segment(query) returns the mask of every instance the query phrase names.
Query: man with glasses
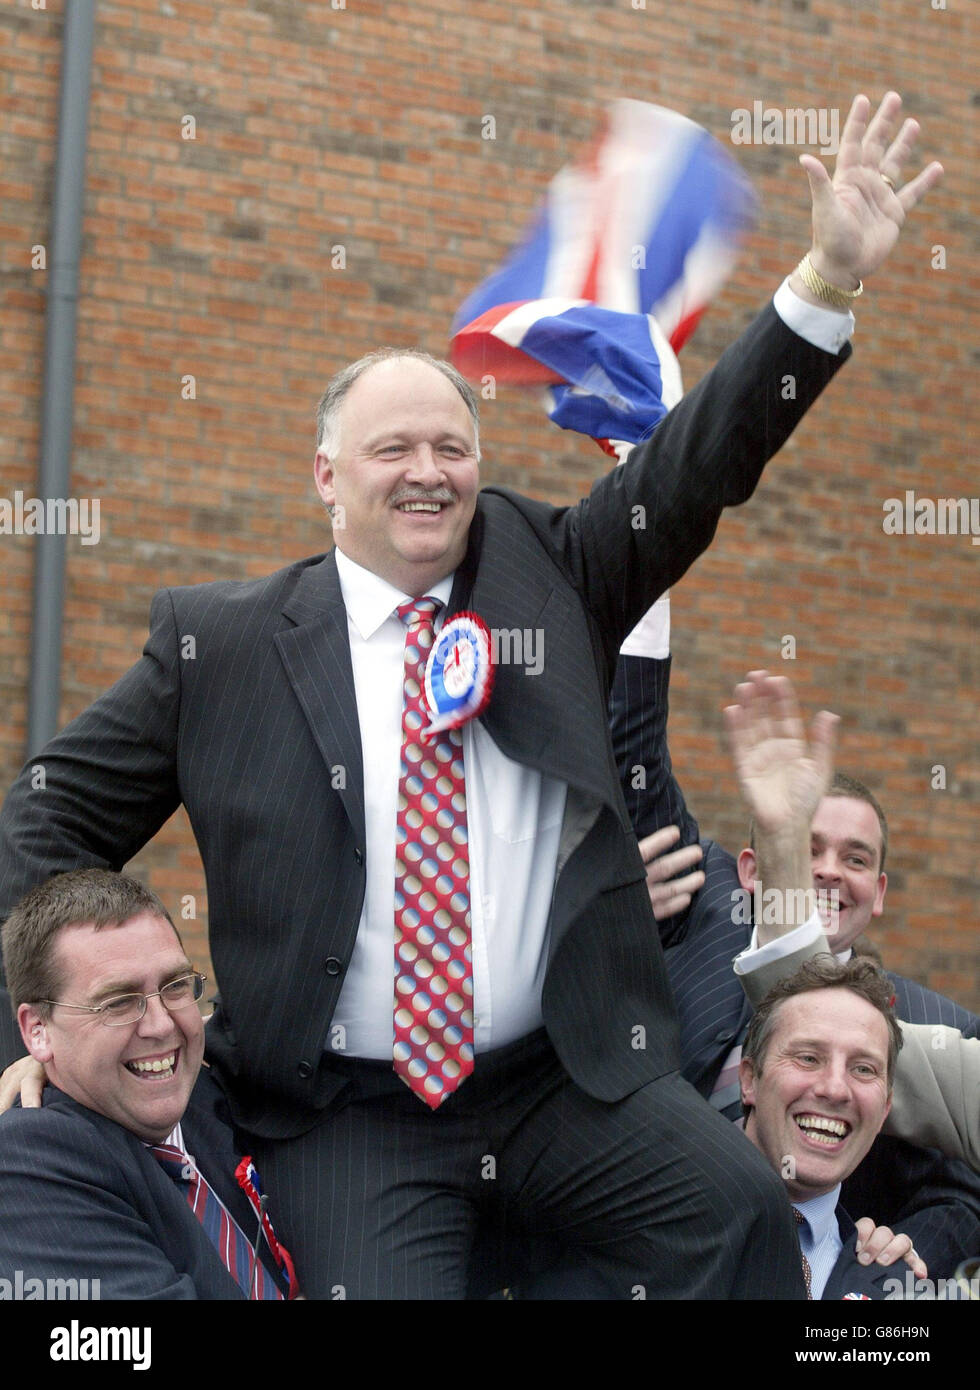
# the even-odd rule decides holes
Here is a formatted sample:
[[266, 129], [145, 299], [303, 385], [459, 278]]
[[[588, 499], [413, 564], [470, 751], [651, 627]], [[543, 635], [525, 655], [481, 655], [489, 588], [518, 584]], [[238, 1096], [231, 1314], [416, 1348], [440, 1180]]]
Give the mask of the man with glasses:
[[297, 1291], [288, 1256], [278, 1244], [264, 1209], [259, 1233], [257, 1178], [234, 1145], [217, 1086], [202, 1068], [205, 1026], [198, 1008], [206, 978], [192, 969], [172, 921], [158, 898], [135, 880], [103, 869], [85, 869], [51, 878], [21, 899], [2, 929], [3, 960], [21, 1037], [47, 1076], [42, 1109], [14, 1109], [0, 1117], [0, 1285], [10, 1297], [79, 1297], [165, 1299], [279, 1299]]

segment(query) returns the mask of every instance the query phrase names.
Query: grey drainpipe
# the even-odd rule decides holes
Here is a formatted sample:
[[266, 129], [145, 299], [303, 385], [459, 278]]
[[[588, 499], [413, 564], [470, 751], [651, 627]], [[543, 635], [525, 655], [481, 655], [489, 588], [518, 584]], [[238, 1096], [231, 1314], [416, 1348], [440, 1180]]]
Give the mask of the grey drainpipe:
[[[76, 329], [76, 309], [94, 23], [94, 0], [68, 0], [65, 6], [57, 156], [53, 202], [47, 294], [45, 358], [37, 496], [42, 499], [69, 497]], [[36, 536], [30, 685], [28, 705], [28, 757], [35, 756], [57, 730], [60, 699], [66, 536], [48, 534]]]

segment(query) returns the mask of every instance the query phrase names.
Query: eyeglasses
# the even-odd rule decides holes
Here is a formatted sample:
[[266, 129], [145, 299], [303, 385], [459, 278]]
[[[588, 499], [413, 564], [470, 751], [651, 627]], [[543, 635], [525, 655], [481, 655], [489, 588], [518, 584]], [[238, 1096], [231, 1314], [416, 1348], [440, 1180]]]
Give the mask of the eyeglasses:
[[201, 973], [193, 972], [176, 978], [158, 991], [147, 994], [132, 993], [113, 997], [96, 1006], [84, 1006], [49, 1000], [40, 1000], [36, 1002], [83, 1011], [100, 1016], [103, 1024], [112, 1027], [135, 1023], [145, 1015], [148, 1000], [157, 996], [168, 1011], [176, 1012], [200, 1000], [203, 994], [207, 976]]

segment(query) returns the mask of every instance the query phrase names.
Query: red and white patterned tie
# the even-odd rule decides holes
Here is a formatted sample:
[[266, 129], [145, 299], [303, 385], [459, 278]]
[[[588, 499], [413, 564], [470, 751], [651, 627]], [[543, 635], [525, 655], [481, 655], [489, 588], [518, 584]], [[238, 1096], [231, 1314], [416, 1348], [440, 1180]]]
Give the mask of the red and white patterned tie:
[[424, 692], [424, 668], [434, 639], [433, 620], [440, 601], [425, 597], [399, 605], [398, 616], [408, 627], [405, 644], [401, 766], [396, 833], [395, 924], [394, 1070], [425, 1103], [435, 1110], [473, 1070], [472, 961], [466, 807], [462, 739], [459, 729], [442, 732], [425, 742], [420, 735], [429, 718]]

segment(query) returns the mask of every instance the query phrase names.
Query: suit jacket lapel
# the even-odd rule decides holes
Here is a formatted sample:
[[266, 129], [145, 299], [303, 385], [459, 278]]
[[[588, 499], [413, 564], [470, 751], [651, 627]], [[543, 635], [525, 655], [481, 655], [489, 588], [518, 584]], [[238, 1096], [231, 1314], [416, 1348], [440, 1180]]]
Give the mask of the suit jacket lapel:
[[569, 585], [541, 550], [540, 543], [522, 544], [524, 531], [514, 529], [512, 516], [500, 514], [501, 503], [495, 498], [483, 498], [472, 526], [468, 554], [457, 574], [449, 605], [450, 614], [464, 609], [475, 612], [489, 628], [496, 650], [493, 693], [482, 722], [504, 755], [572, 785], [585, 799], [616, 805], [616, 777], [609, 750], [605, 716], [606, 692], [601, 690], [590, 655], [592, 643], [588, 625]]
[[335, 556], [331, 550], [320, 563], [305, 570], [282, 610], [295, 626], [277, 632], [275, 640], [288, 679], [298, 699], [318, 747], [331, 774], [331, 781], [341, 798], [359, 843], [365, 842], [362, 750], [349, 643], [347, 614], [342, 596]]

